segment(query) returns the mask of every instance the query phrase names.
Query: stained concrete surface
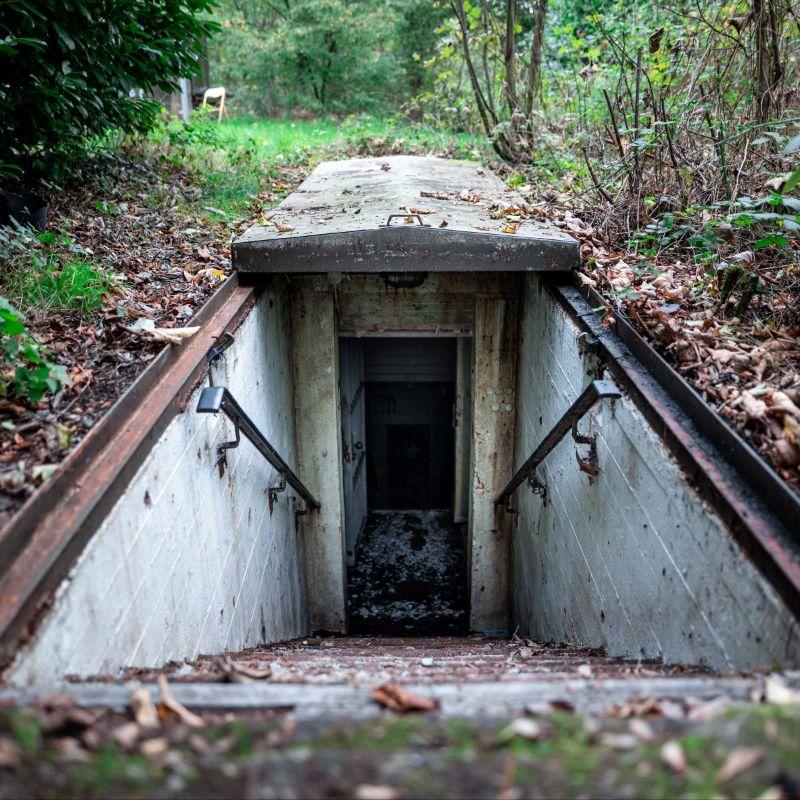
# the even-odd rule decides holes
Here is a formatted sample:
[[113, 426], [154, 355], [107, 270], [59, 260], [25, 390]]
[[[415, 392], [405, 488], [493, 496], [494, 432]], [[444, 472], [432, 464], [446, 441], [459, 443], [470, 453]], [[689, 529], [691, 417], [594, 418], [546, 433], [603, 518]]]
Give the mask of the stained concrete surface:
[[462, 526], [452, 521], [452, 512], [445, 510], [370, 511], [356, 557], [355, 565], [350, 569], [348, 579], [349, 632], [356, 634], [409, 635], [442, 635], [466, 632], [468, 624], [466, 562], [463, 547]]

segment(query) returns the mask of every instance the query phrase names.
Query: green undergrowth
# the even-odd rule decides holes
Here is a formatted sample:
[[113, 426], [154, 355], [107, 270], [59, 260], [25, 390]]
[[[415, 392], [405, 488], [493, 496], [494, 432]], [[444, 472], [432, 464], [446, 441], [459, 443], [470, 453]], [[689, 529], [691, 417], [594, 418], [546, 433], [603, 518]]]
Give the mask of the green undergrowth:
[[104, 267], [85, 249], [64, 233], [51, 231], [39, 233], [32, 229], [0, 229], [0, 256], [7, 266], [0, 280], [0, 292], [26, 314], [41, 311], [53, 311], [86, 316], [103, 305], [118, 284], [118, 280], [113, 271]]
[[[507, 726], [467, 719], [440, 720], [431, 716], [384, 717], [360, 723], [302, 722], [293, 735], [273, 737], [286, 728], [279, 718], [243, 719], [212, 725], [194, 734], [168, 727], [147, 735], [168, 738], [170, 751], [158, 757], [146, 757], [136, 750], [123, 750], [109, 734], [125, 721], [111, 718], [97, 729], [107, 731], [92, 747], [82, 747], [81, 758], [64, 758], [69, 749], [30, 711], [0, 710], [0, 738], [11, 737], [19, 755], [16, 769], [0, 768], [0, 796], [118, 797], [167, 796], [238, 796], [257, 787], [260, 796], [284, 796], [289, 786], [291, 796], [353, 796], [362, 785], [392, 786], [398, 797], [528, 796], [665, 798], [754, 797], [787, 781], [797, 780], [800, 761], [800, 711], [794, 707], [740, 707], [705, 724], [655, 718], [647, 720], [657, 738], [628, 747], [615, 746], [613, 736], [630, 738], [627, 719], [590, 719], [561, 713], [539, 719], [543, 735], [534, 741], [512, 733]], [[721, 782], [720, 770], [732, 750], [743, 746], [764, 748], [763, 760], [730, 780]], [[665, 741], [677, 742], [685, 755], [686, 767], [680, 771], [664, 762], [662, 748]], [[209, 751], [199, 752], [192, 736], [205, 740]]]
[[[322, 160], [352, 156], [410, 152], [417, 153], [438, 152], [457, 157], [479, 159], [490, 152], [488, 143], [479, 137], [466, 134], [458, 134], [392, 117], [382, 119], [368, 116], [352, 116], [341, 119], [238, 118], [218, 124], [208, 117], [197, 115], [187, 124], [175, 119], [167, 120], [148, 138], [148, 145], [160, 153], [160, 157], [192, 173], [202, 190], [194, 209], [214, 223], [224, 220], [232, 224], [245, 215], [249, 206], [267, 191], [279, 198], [286, 193], [285, 170], [302, 167], [309, 169]], [[261, 205], [271, 204], [267, 198]]]

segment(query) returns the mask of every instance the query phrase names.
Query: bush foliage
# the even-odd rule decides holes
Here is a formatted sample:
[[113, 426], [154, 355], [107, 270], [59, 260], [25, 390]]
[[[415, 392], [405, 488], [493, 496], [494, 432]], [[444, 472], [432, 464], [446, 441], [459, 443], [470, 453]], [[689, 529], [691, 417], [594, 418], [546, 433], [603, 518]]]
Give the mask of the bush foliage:
[[257, 114], [273, 114], [288, 111], [375, 111], [396, 108], [420, 90], [425, 79], [421, 54], [431, 51], [438, 38], [436, 29], [445, 12], [438, 4], [427, 0], [284, 0], [272, 4], [257, 0], [222, 0], [217, 16], [222, 31], [211, 43], [210, 56], [213, 64], [214, 80], [234, 89], [238, 109]]
[[158, 104], [144, 97], [132, 96], [134, 89], [146, 94], [158, 89], [169, 91], [178, 77], [196, 72], [196, 64], [203, 48], [203, 39], [217, 27], [200, 16], [213, 8], [213, 0], [7, 0], [0, 5], [0, 167], [7, 173], [59, 164], [62, 170], [69, 159], [81, 151], [88, 136], [104, 135], [109, 129], [139, 130], [148, 128], [158, 112]]
[[27, 330], [24, 315], [11, 305], [5, 297], [0, 296], [0, 397], [13, 396], [36, 404], [45, 393], [58, 391], [69, 379], [63, 367], [52, 363], [47, 358], [48, 352]]

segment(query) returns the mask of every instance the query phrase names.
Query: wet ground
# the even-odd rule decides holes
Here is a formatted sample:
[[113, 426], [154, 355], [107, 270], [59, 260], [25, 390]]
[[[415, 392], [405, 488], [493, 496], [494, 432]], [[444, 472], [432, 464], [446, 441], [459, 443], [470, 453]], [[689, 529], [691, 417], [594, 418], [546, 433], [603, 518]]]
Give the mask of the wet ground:
[[348, 574], [348, 608], [350, 632], [356, 634], [378, 634], [386, 636], [419, 635], [441, 635], [466, 633], [468, 624], [466, 561], [464, 551], [462, 525], [452, 522], [452, 512], [444, 510], [419, 511], [370, 511], [354, 563]]

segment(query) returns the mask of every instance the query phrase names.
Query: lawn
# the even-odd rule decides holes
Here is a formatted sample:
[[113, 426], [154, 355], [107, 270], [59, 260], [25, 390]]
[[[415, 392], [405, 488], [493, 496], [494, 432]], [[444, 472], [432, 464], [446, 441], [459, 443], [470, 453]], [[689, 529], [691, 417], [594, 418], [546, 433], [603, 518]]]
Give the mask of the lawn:
[[[224, 213], [229, 221], [244, 217], [249, 204], [273, 183], [281, 185], [280, 168], [302, 166], [307, 169], [322, 160], [357, 155], [382, 155], [399, 152], [424, 154], [430, 152], [480, 160], [491, 155], [489, 142], [471, 134], [458, 133], [394, 118], [383, 119], [362, 115], [339, 118], [304, 119], [239, 117], [219, 124], [198, 121], [191, 123], [196, 133], [189, 135], [183, 151], [184, 167], [188, 161], [197, 173], [204, 194], [198, 210], [214, 215], [209, 206]], [[183, 123], [173, 123], [167, 127], [172, 146], [181, 141], [176, 126]]]

